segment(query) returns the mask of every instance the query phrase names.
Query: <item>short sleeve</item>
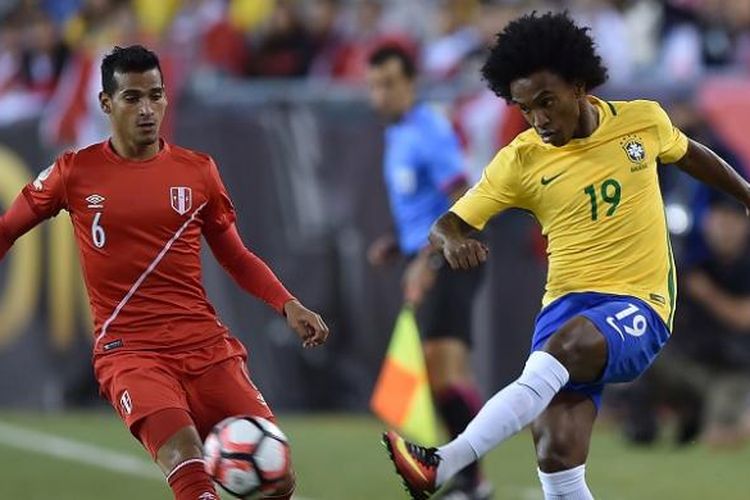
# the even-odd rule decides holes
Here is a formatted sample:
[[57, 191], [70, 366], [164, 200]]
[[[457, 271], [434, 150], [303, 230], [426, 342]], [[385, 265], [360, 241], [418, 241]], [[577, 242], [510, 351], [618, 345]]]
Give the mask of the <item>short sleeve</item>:
[[441, 119], [424, 145], [425, 147], [423, 152], [431, 181], [448, 195], [458, 181], [465, 181], [467, 177], [463, 157], [459, 140], [455, 132], [447, 120]]
[[221, 233], [235, 223], [236, 217], [234, 206], [220, 176], [217, 166], [213, 160], [209, 160], [209, 167], [207, 191], [208, 199], [204, 215], [204, 232]]
[[665, 164], [673, 163], [683, 158], [687, 151], [688, 147], [688, 139], [684, 133], [672, 124], [670, 118], [664, 110], [658, 103], [654, 103], [654, 117], [656, 122], [660, 146], [658, 157], [661, 162]]
[[516, 148], [510, 145], [501, 150], [485, 169], [480, 180], [461, 198], [449, 210], [474, 228], [481, 230], [493, 216], [509, 208], [520, 206], [519, 201], [521, 194], [518, 163]]
[[22, 191], [23, 194], [28, 201], [33, 211], [39, 216], [45, 218], [50, 218], [55, 216], [62, 210], [67, 208], [67, 201], [64, 171], [68, 154], [57, 159], [54, 163], [38, 174], [35, 180], [26, 185]]

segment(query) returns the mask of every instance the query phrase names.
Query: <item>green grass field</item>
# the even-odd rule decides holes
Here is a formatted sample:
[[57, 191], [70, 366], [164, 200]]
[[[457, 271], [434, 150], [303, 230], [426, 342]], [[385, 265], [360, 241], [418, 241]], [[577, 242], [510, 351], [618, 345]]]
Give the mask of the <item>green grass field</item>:
[[[17, 500], [139, 500], [172, 498], [169, 490], [148, 463], [145, 454], [113, 415], [108, 413], [70, 413], [55, 415], [0, 413], [0, 499]], [[588, 466], [589, 483], [598, 500], [670, 500], [738, 500], [750, 498], [750, 451], [716, 453], [699, 447], [677, 450], [666, 445], [647, 450], [634, 449], [623, 444], [612, 431], [598, 429]], [[305, 500], [380, 500], [405, 498], [379, 441], [380, 424], [371, 418], [352, 416], [287, 416], [279, 420], [291, 439], [299, 484], [298, 494]], [[538, 500], [542, 497], [537, 482], [530, 438], [525, 432], [493, 452], [486, 461], [487, 474], [495, 484], [497, 499]], [[97, 464], [110, 461], [97, 455], [88, 464], [57, 456], [60, 443], [37, 439], [40, 432], [127, 455], [137, 460], [138, 471], [130, 474], [103, 469]], [[36, 439], [27, 438], [23, 430], [35, 431]], [[20, 450], [28, 444], [34, 451]]]

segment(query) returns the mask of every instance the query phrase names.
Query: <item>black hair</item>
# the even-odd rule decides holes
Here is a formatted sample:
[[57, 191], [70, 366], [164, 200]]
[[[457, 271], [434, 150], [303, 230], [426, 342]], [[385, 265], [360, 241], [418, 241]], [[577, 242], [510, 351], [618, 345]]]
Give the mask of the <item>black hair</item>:
[[414, 59], [410, 52], [400, 46], [391, 44], [382, 46], [373, 51], [370, 55], [368, 60], [369, 66], [374, 67], [381, 66], [389, 60], [394, 59], [398, 60], [405, 76], [410, 79], [414, 79], [416, 75], [416, 64]]
[[524, 78], [538, 71], [547, 70], [561, 77], [570, 84], [582, 82], [588, 91], [604, 83], [607, 79], [607, 70], [595, 49], [593, 40], [589, 34], [589, 28], [577, 26], [567, 12], [557, 13], [549, 12], [539, 17], [535, 11], [511, 22], [497, 35], [495, 44], [491, 49], [488, 57], [481, 70], [483, 77], [493, 92], [507, 101], [511, 101], [510, 84], [520, 78]]
[[163, 83], [163, 73], [161, 69], [158, 57], [155, 53], [140, 45], [133, 45], [126, 47], [121, 47], [117, 46], [108, 54], [104, 58], [101, 64], [102, 87], [104, 92], [111, 96], [117, 91], [117, 84], [114, 77], [115, 72], [126, 73], [140, 73], [148, 71], [155, 68], [159, 70]]

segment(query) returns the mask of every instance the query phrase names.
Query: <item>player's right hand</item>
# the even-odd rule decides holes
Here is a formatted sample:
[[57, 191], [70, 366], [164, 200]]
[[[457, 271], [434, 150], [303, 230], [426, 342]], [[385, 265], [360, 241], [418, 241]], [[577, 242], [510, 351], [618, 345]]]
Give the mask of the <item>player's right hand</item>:
[[474, 239], [468, 238], [455, 239], [445, 240], [443, 244], [443, 253], [446, 260], [453, 270], [460, 269], [466, 270], [477, 267], [486, 261], [489, 253], [488, 247], [483, 243]]

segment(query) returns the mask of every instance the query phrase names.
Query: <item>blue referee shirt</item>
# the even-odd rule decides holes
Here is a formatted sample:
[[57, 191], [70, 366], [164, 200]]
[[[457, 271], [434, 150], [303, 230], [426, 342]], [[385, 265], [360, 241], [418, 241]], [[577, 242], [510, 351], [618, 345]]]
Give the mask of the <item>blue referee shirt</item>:
[[451, 202], [449, 195], [455, 184], [467, 178], [458, 138], [448, 120], [437, 111], [424, 104], [417, 104], [399, 121], [388, 126], [385, 133], [384, 176], [401, 251], [406, 255], [413, 255], [427, 244], [431, 225], [450, 208]]

